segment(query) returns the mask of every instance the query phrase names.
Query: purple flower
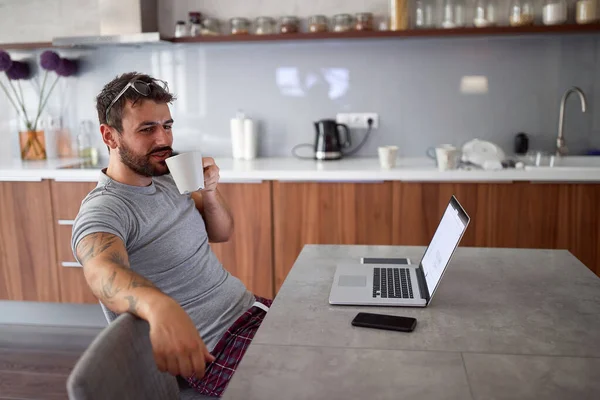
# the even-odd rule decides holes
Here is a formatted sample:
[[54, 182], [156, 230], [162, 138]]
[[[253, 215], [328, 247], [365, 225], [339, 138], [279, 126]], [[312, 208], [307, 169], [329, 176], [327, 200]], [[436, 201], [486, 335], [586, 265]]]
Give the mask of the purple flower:
[[55, 71], [58, 75], [64, 77], [68, 77], [76, 74], [78, 67], [77, 69], [77, 64], [75, 60], [70, 60], [65, 58], [61, 58], [58, 66]]
[[57, 53], [53, 51], [48, 50], [43, 52], [40, 57], [40, 63], [42, 68], [49, 71], [54, 71], [60, 66], [61, 59]]
[[7, 77], [12, 80], [22, 80], [29, 79], [31, 71], [28, 63], [17, 61], [13, 61], [11, 66], [6, 72]]
[[6, 52], [7, 51], [2, 50], [0, 50], [0, 72], [6, 71], [11, 68], [12, 62], [10, 55]]

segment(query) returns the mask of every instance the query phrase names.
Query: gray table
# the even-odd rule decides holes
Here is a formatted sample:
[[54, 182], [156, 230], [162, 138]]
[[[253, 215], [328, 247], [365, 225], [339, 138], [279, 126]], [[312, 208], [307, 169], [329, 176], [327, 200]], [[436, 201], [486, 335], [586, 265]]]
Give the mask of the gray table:
[[[328, 298], [336, 262], [357, 262], [361, 256], [406, 256], [419, 261], [424, 247], [356, 246], [310, 246], [304, 248], [278, 294], [269, 312], [225, 393], [224, 399], [511, 399], [600, 399], [600, 279], [567, 251], [557, 250], [495, 249], [459, 248], [431, 304], [426, 309], [335, 306], [328, 305]], [[412, 334], [353, 327], [349, 323], [357, 312], [366, 310], [418, 318], [418, 326]]]

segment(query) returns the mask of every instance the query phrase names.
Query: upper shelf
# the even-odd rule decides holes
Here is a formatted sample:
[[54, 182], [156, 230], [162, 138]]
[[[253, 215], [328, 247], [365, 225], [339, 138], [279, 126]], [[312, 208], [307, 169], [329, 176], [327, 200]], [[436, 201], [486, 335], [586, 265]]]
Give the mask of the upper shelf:
[[204, 36], [175, 38], [169, 40], [174, 43], [204, 43], [227, 42], [248, 42], [314, 40], [337, 39], [366, 39], [389, 38], [416, 38], [421, 37], [438, 38], [464, 36], [491, 36], [514, 35], [555, 34], [600, 33], [600, 24], [591, 24], [585, 25], [569, 24], [568, 25], [542, 26], [537, 25], [520, 27], [508, 27], [510, 26], [480, 28], [472, 27], [449, 29], [413, 29], [401, 31], [360, 31], [338, 32], [306, 33], [262, 35], [245, 34], [241, 35]]
[[[358, 31], [284, 34], [260, 35], [249, 34], [239, 35], [199, 36], [166, 39], [167, 42], [178, 43], [218, 43], [292, 41], [330, 40], [363, 39], [440, 38], [461, 37], [477, 37], [485, 36], [489, 37], [514, 35], [521, 36], [548, 34], [571, 34], [600, 33], [600, 24], [578, 25], [574, 24], [550, 26], [538, 25], [519, 27], [512, 27], [508, 26], [480, 28], [472, 27], [449, 29], [413, 29], [401, 31]], [[32, 50], [53, 47], [51, 42], [39, 42], [37, 43], [12, 43], [0, 44], [0, 49], [11, 50], [11, 49]]]

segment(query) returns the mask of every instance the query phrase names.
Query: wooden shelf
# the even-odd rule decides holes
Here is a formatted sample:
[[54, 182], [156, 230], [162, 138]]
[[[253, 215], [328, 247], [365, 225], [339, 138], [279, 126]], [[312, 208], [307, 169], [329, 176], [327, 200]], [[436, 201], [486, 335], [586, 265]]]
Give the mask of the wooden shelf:
[[233, 42], [257, 42], [280, 41], [297, 41], [351, 39], [420, 38], [439, 38], [463, 36], [470, 37], [485, 36], [527, 35], [550, 34], [567, 34], [600, 33], [600, 24], [579, 25], [575, 24], [547, 26], [538, 25], [521, 27], [497, 27], [479, 28], [471, 27], [451, 29], [414, 29], [402, 31], [361, 31], [339, 32], [307, 33], [262, 35], [252, 35], [254, 34], [187, 37], [169, 39], [174, 43], [210, 43]]
[[[309, 33], [258, 35], [249, 34], [245, 35], [228, 35], [175, 38], [168, 38], [164, 40], [173, 43], [227, 43], [291, 41], [374, 39], [425, 38], [477, 37], [509, 36], [513, 35], [522, 36], [546, 34], [589, 34], [600, 33], [600, 24], [579, 25], [574, 24], [551, 26], [538, 25], [521, 27], [514, 27], [504, 26], [500, 27], [478, 28], [473, 27], [450, 29], [413, 29], [402, 31], [361, 31], [339, 32]], [[34, 42], [30, 43], [10, 43], [0, 44], [0, 49], [9, 50], [32, 50], [54, 47], [51, 42]]]

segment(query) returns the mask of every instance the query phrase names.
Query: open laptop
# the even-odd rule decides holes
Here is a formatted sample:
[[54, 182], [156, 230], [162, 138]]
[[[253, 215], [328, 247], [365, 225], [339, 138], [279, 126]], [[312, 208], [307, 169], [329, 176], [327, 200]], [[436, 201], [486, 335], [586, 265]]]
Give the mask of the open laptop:
[[452, 196], [429, 245], [426, 250], [419, 265], [346, 264], [338, 265], [334, 276], [329, 299], [329, 304], [340, 305], [365, 305], [425, 307], [429, 304], [456, 249], [471, 219], [454, 196]]

